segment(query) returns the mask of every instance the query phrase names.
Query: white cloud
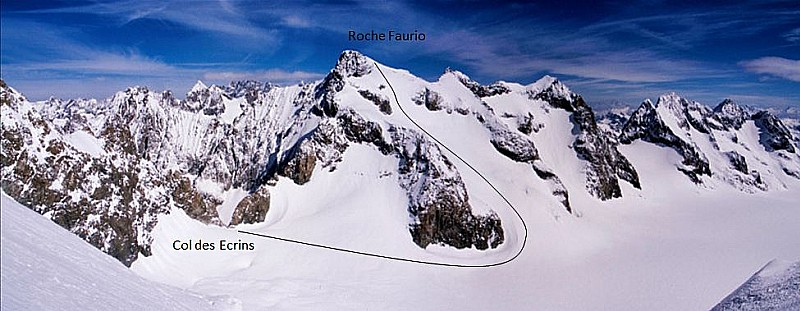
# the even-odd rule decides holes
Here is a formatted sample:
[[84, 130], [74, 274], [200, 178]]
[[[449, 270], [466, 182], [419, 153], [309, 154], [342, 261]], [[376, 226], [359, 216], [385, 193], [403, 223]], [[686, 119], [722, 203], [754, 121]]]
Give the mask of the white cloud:
[[160, 2], [156, 5], [148, 1], [129, 0], [125, 1], [108, 3], [102, 2], [81, 6], [72, 6], [61, 8], [32, 11], [26, 12], [30, 14], [39, 13], [45, 14], [54, 13], [69, 13], [90, 14], [117, 18], [122, 25], [141, 19], [147, 19], [163, 21], [180, 24], [189, 28], [201, 31], [226, 35], [230, 35], [249, 39], [257, 42], [261, 45], [271, 45], [276, 44], [278, 39], [274, 31], [264, 29], [250, 22], [246, 15], [236, 9], [233, 3], [226, 1], [213, 2], [201, 1], [186, 3], [178, 1], [166, 1]]
[[783, 39], [784, 38], [788, 41], [794, 43], [800, 43], [800, 28], [796, 28], [792, 30], [791, 30], [783, 35]]
[[129, 54], [129, 55], [98, 51], [94, 51], [89, 55], [85, 55], [80, 59], [63, 59], [50, 62], [28, 63], [11, 65], [13, 70], [22, 71], [63, 71], [76, 72], [85, 75], [90, 75], [94, 74], [103, 75], [149, 76], [157, 76], [174, 75], [183, 72], [183, 70], [137, 54]]
[[746, 70], [755, 73], [771, 75], [800, 83], [800, 60], [795, 60], [778, 57], [763, 57], [753, 60], [743, 61], [738, 64]]
[[255, 71], [245, 72], [247, 71], [235, 72], [228, 71], [226, 72], [211, 72], [205, 73], [203, 77], [207, 80], [220, 81], [247, 80], [254, 80], [278, 83], [292, 83], [302, 81], [308, 81], [320, 79], [324, 76], [323, 74], [304, 71], [287, 71], [279, 69], [272, 69], [264, 71]]
[[[558, 75], [569, 75], [583, 78], [641, 83], [678, 81], [698, 77], [715, 77], [726, 73], [710, 68], [697, 62], [671, 58], [655, 52], [636, 48], [620, 49], [608, 45], [605, 39], [577, 34], [557, 33], [548, 36], [534, 33], [530, 35], [537, 38], [535, 47], [525, 46], [525, 42], [501, 34], [485, 35], [463, 30], [440, 34], [441, 38], [435, 45], [427, 46], [431, 53], [449, 53], [459, 62], [471, 65], [482, 74], [505, 79], [532, 75], [538, 72], [545, 72]], [[566, 45], [562, 42], [571, 42]]]
[[311, 27], [311, 25], [309, 21], [300, 17], [292, 15], [288, 16], [286, 16], [282, 18], [283, 22], [283, 24], [290, 27], [299, 28], [307, 28]]

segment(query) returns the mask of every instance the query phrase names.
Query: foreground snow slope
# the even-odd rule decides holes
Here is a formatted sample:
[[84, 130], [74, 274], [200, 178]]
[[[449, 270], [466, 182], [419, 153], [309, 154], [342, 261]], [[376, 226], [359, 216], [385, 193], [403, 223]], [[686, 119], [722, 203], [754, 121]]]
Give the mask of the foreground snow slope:
[[711, 310], [714, 311], [737, 310], [800, 310], [800, 262], [793, 262], [778, 260], [773, 260], [757, 272], [743, 284]]
[[103, 253], [54, 223], [12, 200], [2, 193], [2, 302], [0, 306], [3, 310], [214, 310], [230, 310], [239, 308], [234, 300], [226, 297], [209, 298], [184, 290], [146, 280], [133, 273], [113, 258]]

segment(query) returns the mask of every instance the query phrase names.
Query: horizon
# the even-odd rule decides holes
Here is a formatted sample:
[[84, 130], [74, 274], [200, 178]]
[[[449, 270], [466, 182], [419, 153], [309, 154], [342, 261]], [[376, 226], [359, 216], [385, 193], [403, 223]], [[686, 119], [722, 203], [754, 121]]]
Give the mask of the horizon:
[[[0, 77], [31, 100], [40, 101], [52, 96], [64, 99], [80, 97], [103, 99], [134, 85], [184, 95], [198, 79], [208, 84], [226, 85], [236, 80], [253, 80], [284, 85], [321, 80], [333, 67], [342, 50], [356, 50], [388, 66], [407, 70], [425, 80], [435, 81], [447, 67], [459, 70], [484, 85], [500, 80], [527, 85], [546, 75], [555, 76], [597, 109], [638, 105], [643, 101], [671, 92], [712, 107], [728, 97], [742, 105], [783, 110], [800, 108], [800, 60], [795, 59], [800, 53], [800, 9], [793, 1], [747, 2], [726, 6], [698, 4], [679, 5], [641, 1], [634, 5], [575, 1], [559, 5], [518, 3], [465, 3], [455, 7], [449, 2], [415, 2], [389, 3], [357, 2], [298, 2], [271, 4], [248, 1], [196, 1], [189, 11], [182, 2], [117, 1], [4, 2], [0, 9], [2, 28]], [[372, 33], [391, 31], [425, 33], [424, 40], [402, 42], [348, 41], [349, 32]]]

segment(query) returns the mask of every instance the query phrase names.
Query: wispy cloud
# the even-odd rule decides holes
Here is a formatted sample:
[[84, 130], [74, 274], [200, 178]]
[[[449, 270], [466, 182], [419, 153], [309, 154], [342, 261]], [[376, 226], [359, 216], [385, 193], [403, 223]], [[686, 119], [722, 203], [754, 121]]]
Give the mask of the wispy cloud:
[[709, 68], [698, 62], [678, 59], [649, 50], [634, 48], [618, 49], [608, 45], [605, 39], [566, 33], [552, 33], [548, 35], [559, 39], [546, 38], [538, 41], [532, 46], [525, 41], [492, 34], [481, 34], [461, 30], [444, 35], [445, 39], [438, 40], [436, 45], [429, 47], [432, 53], [449, 53], [460, 62], [468, 64], [487, 76], [504, 76], [512, 78], [543, 72], [593, 79], [622, 81], [627, 82], [666, 82], [701, 76], [717, 76], [725, 73], [719, 70]]
[[307, 28], [311, 27], [311, 22], [308, 20], [295, 15], [287, 15], [289, 16], [284, 16], [282, 19], [284, 25], [295, 28]]
[[208, 72], [203, 75], [204, 79], [215, 81], [251, 80], [274, 82], [275, 83], [293, 83], [301, 81], [311, 81], [321, 79], [325, 74], [303, 71], [287, 71], [279, 69], [271, 69], [264, 71], [253, 71], [247, 72], [243, 71], [237, 72], [226, 71], [222, 72]]
[[260, 27], [250, 21], [246, 14], [235, 8], [235, 4], [227, 1], [196, 1], [192, 2], [172, 1], [162, 1], [156, 2], [132, 0], [125, 1], [101, 2], [83, 6], [74, 6], [52, 9], [28, 11], [27, 14], [73, 13], [99, 16], [105, 18], [117, 18], [119, 26], [140, 20], [154, 20], [179, 24], [199, 31], [234, 36], [259, 41], [259, 44], [274, 44], [277, 39], [274, 32]]
[[[75, 30], [55, 27], [51, 25], [6, 18], [3, 23], [3, 34], [4, 40], [12, 40], [15, 44], [2, 44], [3, 62], [2, 74], [22, 77], [37, 76], [63, 72], [79, 73], [84, 76], [99, 75], [158, 76], [173, 75], [180, 73], [180, 69], [144, 55], [134, 49], [120, 50], [95, 48], [71, 39], [69, 33]], [[5, 29], [25, 29], [35, 32], [36, 36], [30, 36], [26, 32], [10, 31]]]
[[800, 28], [796, 28], [794, 29], [789, 31], [782, 36], [784, 39], [790, 42], [795, 43], [800, 43]]
[[795, 60], [778, 57], [764, 57], [756, 59], [745, 61], [739, 63], [745, 70], [760, 74], [765, 74], [778, 77], [797, 82], [800, 82], [800, 60]]

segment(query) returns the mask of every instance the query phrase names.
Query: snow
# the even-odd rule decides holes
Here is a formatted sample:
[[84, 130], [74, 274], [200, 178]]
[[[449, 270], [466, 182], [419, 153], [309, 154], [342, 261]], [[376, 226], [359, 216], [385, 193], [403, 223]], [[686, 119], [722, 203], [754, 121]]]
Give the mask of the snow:
[[526, 86], [526, 89], [535, 94], [540, 92], [544, 90], [558, 80], [552, 76], [546, 75], [544, 76], [538, 80]]
[[236, 117], [242, 114], [243, 110], [242, 110], [241, 106], [244, 102], [244, 98], [238, 98], [233, 100], [224, 99], [225, 108], [224, 112], [220, 116], [224, 123], [228, 124], [232, 124]]
[[196, 92], [208, 89], [208, 87], [202, 81], [198, 80], [188, 93], [191, 93]]
[[733, 310], [800, 310], [800, 262], [793, 262], [782, 260], [772, 260], [712, 309], [712, 311]]
[[[523, 186], [499, 177], [503, 172], [488, 173], [528, 221], [531, 232], [528, 248], [516, 262], [492, 269], [459, 269], [431, 267], [360, 257], [247, 236], [228, 230], [193, 222], [179, 211], [164, 217], [155, 230], [154, 256], [134, 262], [133, 270], [146, 277], [207, 294], [228, 294], [242, 300], [244, 309], [317, 309], [321, 306], [336, 309], [515, 309], [519, 308], [593, 310], [599, 307], [618, 310], [643, 310], [708, 309], [764, 262], [775, 257], [800, 259], [800, 231], [795, 224], [800, 212], [794, 205], [798, 197], [793, 192], [747, 195], [726, 188], [699, 191], [669, 164], [680, 160], [673, 150], [636, 141], [622, 150], [641, 171], [643, 191], [635, 196], [630, 186], [622, 186], [627, 196], [607, 203], [577, 196], [574, 202], [584, 216], [554, 219], [540, 203], [543, 195], [516, 190]], [[378, 178], [378, 171], [392, 171], [396, 163], [371, 156], [370, 148], [358, 145], [347, 151], [339, 168], [331, 174], [317, 171], [309, 183], [300, 187], [282, 178], [274, 190], [272, 207], [264, 224], [240, 226], [240, 229], [396, 256], [462, 262], [485, 262], [504, 255], [505, 251], [483, 254], [421, 250], [410, 242], [406, 229], [403, 193], [390, 178]], [[171, 251], [170, 246], [175, 238], [201, 239], [238, 238], [256, 243], [256, 251], [233, 254]], [[365, 184], [370, 184], [370, 191], [360, 191]], [[338, 191], [325, 191], [335, 186]]]
[[143, 279], [114, 259], [91, 246], [76, 236], [43, 217], [17, 203], [2, 193], [2, 287], [2, 297], [0, 307], [4, 310], [231, 310], [240, 309], [236, 300], [225, 296], [210, 297]]
[[217, 209], [219, 217], [223, 224], [228, 225], [237, 206], [241, 200], [248, 196], [248, 192], [240, 188], [234, 188], [226, 191], [220, 196], [223, 200], [223, 203], [218, 206]]
[[102, 148], [105, 144], [103, 140], [94, 136], [90, 133], [82, 130], [79, 130], [65, 136], [66, 141], [76, 148], [79, 151], [87, 153], [93, 157], [100, 157], [104, 155], [106, 151]]

